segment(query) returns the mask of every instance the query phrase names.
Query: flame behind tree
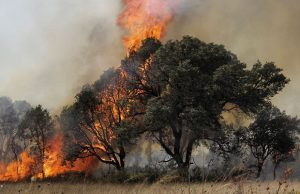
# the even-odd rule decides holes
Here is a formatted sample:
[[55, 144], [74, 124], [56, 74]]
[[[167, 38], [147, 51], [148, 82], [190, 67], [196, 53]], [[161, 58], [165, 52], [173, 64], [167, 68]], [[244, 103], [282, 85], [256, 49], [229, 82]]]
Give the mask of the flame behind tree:
[[[63, 136], [60, 134], [56, 134], [53, 138], [47, 141], [46, 147], [48, 147], [45, 153], [45, 158], [43, 162], [43, 166], [41, 168], [40, 164], [39, 165], [37, 156], [30, 154], [26, 151], [24, 151], [18, 156], [18, 160], [10, 163], [6, 165], [0, 163], [0, 181], [10, 181], [14, 182], [27, 179], [28, 178], [33, 177], [42, 179], [43, 178], [55, 177], [61, 174], [73, 172], [77, 172], [79, 173], [84, 172], [88, 172], [95, 165], [95, 161], [91, 158], [87, 159], [78, 159], [73, 162], [66, 161], [61, 149], [63, 144]], [[40, 167], [38, 170], [37, 167]]]
[[[88, 166], [93, 164], [94, 160], [89, 158], [92, 156], [105, 163], [114, 165], [119, 170], [125, 167], [124, 161], [126, 154], [126, 147], [135, 140], [137, 130], [129, 130], [134, 126], [136, 127], [137, 118], [135, 114], [140, 114], [143, 107], [137, 108], [136, 96], [141, 93], [146, 94], [145, 91], [149, 93], [153, 92], [152, 88], [142, 88], [147, 79], [147, 70], [151, 61], [151, 55], [147, 54], [147, 57], [138, 59], [138, 64], [143, 64], [142, 68], [137, 69], [138, 77], [141, 82], [139, 86], [134, 88], [129, 89], [128, 83], [127, 74], [133, 72], [131, 68], [137, 65], [130, 67], [126, 65], [115, 70], [115, 76], [108, 80], [103, 80], [95, 84], [92, 89], [97, 101], [88, 102], [87, 107], [82, 108], [82, 96], [77, 96], [77, 102], [62, 113], [62, 120], [66, 119], [71, 112], [75, 120], [83, 122], [72, 125], [72, 130], [84, 136], [79, 137], [75, 135], [72, 143], [80, 147], [68, 147], [73, 150], [70, 155], [75, 153], [76, 157], [72, 159], [73, 165], [69, 163], [63, 165], [64, 161], [64, 153], [61, 151], [64, 140], [60, 134], [49, 139], [45, 138], [44, 131], [36, 128], [23, 127], [31, 130], [29, 133], [35, 145], [35, 153], [33, 155], [26, 151], [22, 152], [15, 160], [7, 165], [0, 164], [0, 181], [15, 181], [24, 179], [32, 176], [40, 178], [56, 176], [70, 171], [83, 172], [90, 170]], [[174, 10], [177, 1], [167, 0], [124, 0], [125, 9], [119, 17], [118, 23], [127, 33], [124, 39], [124, 44], [128, 52], [132, 54], [140, 49], [143, 41], [148, 38], [161, 39], [165, 35], [168, 25], [171, 21], [174, 15]], [[56, 146], [51, 146], [53, 140], [57, 141]], [[65, 129], [70, 129], [69, 126], [64, 125]], [[81, 113], [88, 113], [84, 117]], [[92, 102], [98, 102], [94, 104], [89, 104]]]
[[[84, 160], [79, 158], [74, 161], [69, 161], [65, 160], [65, 154], [64, 154], [62, 149], [64, 142], [63, 135], [60, 133], [58, 133], [50, 140], [47, 143], [48, 148], [45, 154], [46, 158], [44, 162], [43, 168], [44, 170], [44, 176], [47, 177], [55, 177], [59, 175], [72, 172], [76, 172], [80, 173], [82, 172], [89, 173], [89, 172], [95, 165], [95, 160], [93, 160], [93, 158], [84, 159]], [[41, 173], [37, 175], [34, 175], [38, 178], [43, 178]]]
[[70, 161], [66, 161], [63, 152], [62, 153], [63, 138], [62, 134], [58, 133], [54, 135], [53, 122], [47, 110], [43, 109], [40, 105], [29, 110], [25, 115], [20, 125], [18, 134], [22, 134], [22, 138], [15, 141], [22, 144], [23, 144], [23, 151], [17, 155], [15, 160], [7, 164], [0, 163], [0, 181], [12, 181], [14, 182], [27, 179], [31, 177], [41, 178], [55, 177], [58, 175], [70, 172], [88, 172], [93, 166], [94, 159], [78, 159], [71, 163]]
[[46, 142], [47, 138], [53, 133], [53, 122], [49, 113], [47, 110], [43, 109], [41, 105], [40, 105], [35, 108], [33, 108], [27, 112], [25, 116], [20, 125], [20, 130], [27, 135], [28, 140], [32, 143], [31, 152], [33, 152], [36, 157], [37, 161], [36, 160], [37, 166], [37, 171], [42, 173], [42, 175], [43, 179], [45, 175], [43, 165], [44, 167], [44, 162], [46, 158], [46, 152], [48, 148]]
[[92, 156], [97, 158], [100, 162], [113, 165], [119, 170], [123, 169], [125, 165], [126, 148], [135, 140], [136, 134], [132, 134], [136, 132], [136, 130], [132, 130], [132, 127], [136, 121], [132, 113], [134, 112], [135, 102], [130, 99], [131, 91], [126, 89], [125, 85], [125, 79], [122, 78], [122, 71], [112, 69], [105, 72], [103, 76], [91, 87], [90, 86], [85, 88], [77, 95], [75, 104], [72, 106], [65, 109], [61, 115], [63, 127], [67, 131], [69, 128], [69, 137], [73, 137], [73, 142], [75, 145], [68, 146], [75, 150], [66, 152], [70, 154], [70, 159], [83, 158]]
[[[65, 109], [62, 115], [62, 122], [65, 129], [71, 129], [69, 135], [73, 139], [72, 143], [78, 146], [68, 146], [74, 150], [66, 152], [70, 154], [70, 159], [75, 159], [79, 157], [87, 157], [94, 156], [100, 161], [104, 163], [113, 165], [119, 170], [123, 169], [125, 165], [126, 148], [137, 136], [139, 132], [139, 128], [137, 123], [139, 119], [138, 115], [142, 114], [145, 109], [140, 100], [151, 93], [158, 93], [153, 88], [146, 86], [148, 81], [147, 72], [151, 62], [151, 55], [161, 44], [155, 41], [149, 46], [150, 50], [145, 49], [143, 57], [134, 54], [137, 52], [141, 53], [140, 49], [145, 39], [160, 39], [165, 35], [167, 28], [173, 17], [175, 5], [177, 1], [165, 0], [124, 0], [125, 9], [120, 15], [118, 19], [118, 24], [128, 32], [124, 38], [124, 44], [131, 58], [131, 65], [127, 62], [115, 70], [107, 71], [92, 87], [83, 89], [81, 93], [77, 95], [75, 104]], [[139, 85], [135, 85], [130, 82], [140, 81]], [[132, 74], [136, 75], [136, 79], [132, 79]], [[137, 56], [135, 59], [133, 55]]]

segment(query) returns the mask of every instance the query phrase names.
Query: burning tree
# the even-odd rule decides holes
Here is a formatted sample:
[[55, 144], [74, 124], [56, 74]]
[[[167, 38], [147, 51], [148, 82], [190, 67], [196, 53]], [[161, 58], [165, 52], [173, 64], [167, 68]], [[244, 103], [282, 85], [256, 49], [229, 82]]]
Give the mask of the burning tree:
[[155, 71], [153, 69], [153, 65], [151, 65], [152, 61], [153, 54], [160, 48], [162, 44], [159, 40], [152, 38], [148, 38], [143, 40], [139, 49], [135, 51], [131, 51], [128, 56], [123, 59], [121, 63], [122, 63], [121, 68], [126, 75], [124, 78], [126, 82], [126, 89], [132, 91], [132, 98], [139, 102], [140, 110], [141, 115], [145, 113], [145, 107], [147, 103], [148, 99], [154, 96], [158, 96], [160, 93], [160, 89], [159, 84], [155, 83], [156, 79], [154, 79], [155, 75]]
[[83, 158], [93, 156], [103, 163], [113, 165], [118, 170], [122, 170], [125, 166], [126, 149], [135, 142], [138, 132], [132, 128], [137, 126], [136, 125], [137, 120], [134, 115], [136, 107], [135, 102], [131, 98], [131, 91], [127, 90], [126, 91], [124, 75], [120, 70], [116, 70], [110, 69], [103, 74], [100, 80], [96, 81], [92, 87], [88, 86], [83, 89], [76, 97], [76, 101], [73, 106], [65, 108], [61, 116], [63, 129], [64, 127], [67, 132], [67, 136], [73, 140], [74, 145], [71, 145], [72, 149], [69, 156], [70, 159]]
[[[59, 120], [65, 134], [64, 138], [59, 135], [49, 141], [48, 136], [53, 126], [49, 113], [40, 106], [30, 110], [25, 116], [20, 126], [25, 133], [24, 137], [29, 139], [33, 154], [37, 160], [29, 155], [26, 151], [21, 153], [21, 158], [27, 159], [28, 165], [23, 164], [24, 177], [29, 177], [28, 173], [33, 163], [40, 165], [38, 171], [42, 171], [42, 178], [46, 176], [53, 176], [73, 170], [79, 172], [88, 169], [87, 165], [71, 166], [68, 160], [74, 163], [80, 159], [93, 157], [106, 164], [112, 165], [118, 170], [122, 170], [125, 166], [126, 154], [141, 133], [146, 130], [157, 141], [179, 168], [185, 171], [189, 168], [194, 147], [206, 140], [215, 140], [225, 134], [222, 115], [225, 111], [238, 110], [249, 116], [253, 116], [263, 107], [270, 103], [270, 98], [277, 94], [289, 81], [273, 63], [262, 64], [258, 61], [250, 70], [238, 60], [236, 56], [221, 45], [209, 44], [188, 36], [178, 41], [170, 41], [163, 45], [159, 40], [165, 35], [168, 23], [172, 20], [177, 0], [123, 0], [125, 8], [118, 21], [120, 26], [124, 28], [127, 33], [123, 39], [127, 52], [127, 56], [122, 62], [121, 68], [107, 70], [93, 86], [85, 86], [77, 96], [74, 104], [64, 109]], [[61, 148], [64, 139], [66, 154], [65, 158], [66, 168], [62, 167]], [[20, 163], [17, 161], [5, 167], [12, 169]], [[93, 160], [79, 160], [84, 163], [93, 164]], [[11, 173], [4, 173], [0, 180], [8, 180], [6, 175]], [[58, 143], [50, 149], [48, 144]], [[19, 179], [12, 174], [13, 180]]]
[[[81, 93], [77, 95], [75, 105], [65, 108], [61, 116], [61, 121], [63, 128], [67, 129], [67, 136], [72, 139], [75, 145], [71, 151], [73, 158], [94, 156], [100, 161], [104, 163], [113, 165], [119, 170], [124, 168], [124, 161], [126, 154], [126, 147], [133, 142], [140, 132], [141, 115], [145, 113], [145, 106], [147, 99], [145, 91], [147, 90], [147, 96], [151, 96], [155, 88], [144, 88], [147, 77], [146, 71], [151, 60], [150, 56], [157, 48], [149, 52], [145, 50], [143, 58], [136, 54], [137, 50], [141, 54], [141, 47], [143, 39], [152, 38], [154, 45], [160, 46], [160, 43], [154, 39], [161, 39], [166, 33], [167, 24], [172, 20], [175, 3], [169, 0], [165, 1], [157, 0], [145, 0], [141, 1], [133, 0], [123, 0], [125, 8], [118, 18], [118, 24], [128, 32], [123, 39], [124, 43], [131, 60], [135, 56], [137, 57], [133, 60], [139, 59], [139, 64], [144, 64], [144, 67], [138, 66], [130, 66], [130, 69], [122, 67], [116, 70], [109, 70], [91, 87], [85, 88]], [[134, 81], [140, 81], [139, 85], [135, 84], [128, 84], [133, 80], [128, 74], [137, 76]]]
[[51, 136], [53, 132], [53, 122], [49, 112], [40, 105], [36, 106], [38, 107], [33, 108], [26, 113], [23, 119], [20, 124], [20, 130], [24, 135], [25, 139], [29, 141], [30, 143], [30, 151], [36, 158], [35, 163], [36, 161], [36, 167], [37, 172], [33, 172], [33, 173], [37, 173], [38, 172], [42, 174], [42, 178], [46, 177], [45, 176], [44, 166], [46, 158], [46, 153], [49, 148], [47, 144], [47, 141]]
[[[95, 85], [86, 90], [84, 90], [77, 96], [76, 103], [70, 107], [65, 108], [61, 116], [61, 124], [69, 139], [63, 142], [73, 146], [65, 148], [73, 154], [69, 154], [76, 164], [76, 158], [81, 157], [95, 156], [102, 162], [114, 165], [118, 169], [124, 168], [124, 160], [128, 147], [134, 140], [139, 130], [128, 130], [134, 127], [140, 127], [135, 123], [140, 123], [142, 117], [139, 117], [145, 109], [145, 105], [137, 107], [137, 98], [138, 90], [128, 90], [126, 84], [126, 72], [120, 68], [111, 74], [117, 74], [116, 79], [104, 79], [105, 76], [110, 76], [110, 73], [106, 73]], [[170, 0], [165, 1], [157, 0], [124, 0], [125, 9], [119, 17], [118, 22], [121, 27], [125, 29], [128, 33], [123, 39], [128, 53], [138, 50], [141, 45], [142, 40], [149, 38], [155, 38], [160, 39], [165, 35], [168, 23], [172, 20], [174, 13], [173, 9], [175, 5], [174, 1]], [[55, 161], [61, 161], [59, 157], [61, 150], [52, 148], [45, 152], [48, 158], [44, 168], [48, 172], [46, 176], [54, 176], [72, 169], [81, 172], [83, 168], [79, 165], [75, 168], [70, 168], [69, 164], [65, 169], [61, 166], [60, 162], [52, 162]], [[0, 176], [0, 180], [18, 180], [29, 176], [27, 172], [20, 176], [15, 176], [8, 168], [18, 166], [19, 162], [15, 161], [6, 166], [6, 172]], [[21, 158], [29, 158], [30, 161], [24, 170], [31, 166], [32, 161], [35, 162], [35, 159], [28, 156], [27, 152], [25, 151], [18, 156]], [[59, 146], [63, 140], [58, 134], [53, 141], [60, 140]], [[92, 160], [79, 160], [82, 161], [94, 161]], [[52, 138], [48, 143], [52, 142]]]

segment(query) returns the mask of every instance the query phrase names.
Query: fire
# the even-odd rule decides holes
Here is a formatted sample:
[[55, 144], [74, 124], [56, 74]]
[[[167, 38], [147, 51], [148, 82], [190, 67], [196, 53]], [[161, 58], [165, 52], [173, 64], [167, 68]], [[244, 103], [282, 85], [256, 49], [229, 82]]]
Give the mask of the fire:
[[[68, 172], [86, 172], [93, 166], [94, 160], [93, 158], [79, 159], [77, 159], [72, 165], [70, 161], [66, 161], [64, 165], [64, 155], [61, 149], [63, 145], [63, 136], [61, 135], [56, 135], [56, 137], [52, 139], [49, 143], [50, 144], [50, 148], [46, 153], [46, 160], [45, 160], [43, 168], [44, 168], [45, 177], [55, 177], [61, 174], [64, 174]], [[43, 177], [38, 177], [41, 178]]]
[[19, 157], [19, 159], [18, 161], [14, 161], [5, 166], [5, 165], [2, 164], [0, 170], [0, 181], [11, 181], [15, 182], [19, 180], [22, 180], [30, 175], [33, 168], [35, 164], [35, 160], [31, 157], [25, 152], [22, 152]]
[[[147, 38], [151, 38], [162, 39], [166, 33], [167, 27], [174, 17], [174, 10], [179, 0], [123, 0], [125, 7], [124, 11], [120, 15], [118, 19], [118, 23], [127, 33], [123, 38], [124, 44], [128, 52], [135, 51], [140, 48], [142, 41]], [[47, 149], [42, 167], [44, 173], [42, 173], [40, 169], [35, 169], [39, 166], [37, 158], [33, 157], [25, 150], [18, 156], [18, 160], [7, 164], [2, 164], [0, 160], [0, 181], [10, 181], [14, 182], [27, 179], [31, 177], [39, 178], [56, 177], [56, 176], [70, 172], [88, 172], [95, 164], [95, 159], [93, 158], [77, 159], [74, 163], [68, 162], [64, 162], [64, 155], [62, 150], [63, 144], [63, 136], [58, 133], [55, 137], [47, 142]], [[115, 105], [116, 101], [125, 98], [128, 93], [122, 81], [126, 78], [126, 73], [119, 68], [121, 74], [119, 82], [115, 86], [111, 92], [110, 88], [101, 94], [105, 96], [107, 100], [106, 104], [99, 108], [108, 110], [111, 106], [113, 109], [113, 120], [122, 120], [126, 119], [128, 110], [124, 107], [121, 109]], [[111, 131], [109, 141], [113, 141], [114, 135]], [[105, 149], [102, 144], [97, 144], [101, 149]], [[105, 122], [107, 122], [111, 119], [108, 115]]]
[[53, 139], [47, 142], [47, 147], [50, 148], [46, 151], [46, 155], [43, 167], [44, 175], [35, 168], [38, 164], [37, 163], [37, 159], [33, 156], [31, 156], [25, 151], [20, 154], [18, 161], [14, 161], [8, 164], [9, 165], [0, 164], [0, 181], [9, 181], [14, 182], [27, 179], [31, 177], [42, 178], [56, 177], [59, 175], [64, 174], [68, 172], [87, 172], [93, 167], [95, 162], [93, 158], [77, 159], [73, 164], [67, 160], [64, 164], [64, 156], [62, 151], [63, 141], [63, 135], [57, 134]]
[[125, 9], [118, 19], [118, 24], [125, 29], [128, 33], [123, 39], [124, 44], [128, 51], [136, 50], [140, 47], [143, 40], [147, 38], [152, 38], [161, 39], [165, 34], [167, 29], [167, 25], [171, 22], [174, 15], [174, 9], [176, 5], [177, 0], [122, 0], [125, 5]]

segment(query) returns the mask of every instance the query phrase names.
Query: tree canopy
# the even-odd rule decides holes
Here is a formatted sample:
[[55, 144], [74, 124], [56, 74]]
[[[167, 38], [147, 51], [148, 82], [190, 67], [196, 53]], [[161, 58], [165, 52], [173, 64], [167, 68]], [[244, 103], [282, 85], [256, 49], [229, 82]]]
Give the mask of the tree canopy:
[[[282, 73], [281, 69], [276, 67], [273, 63], [267, 63], [263, 64], [257, 61], [250, 70], [244, 63], [240, 62], [234, 54], [224, 48], [224, 46], [211, 43], [208, 44], [196, 38], [185, 36], [182, 40], [170, 41], [163, 45], [157, 44], [147, 44], [147, 40], [141, 48], [142, 51], [149, 51], [148, 56], [146, 72], [147, 78], [143, 83], [146, 87], [140, 89], [147, 93], [147, 88], [154, 88], [152, 95], [148, 95], [144, 119], [144, 123], [147, 129], [170, 156], [172, 160], [176, 161], [179, 167], [186, 167], [190, 165], [191, 154], [194, 146], [202, 139], [213, 139], [222, 129], [222, 112], [237, 109], [250, 116], [256, 114], [260, 108], [271, 103], [270, 98], [277, 94], [290, 81]], [[145, 63], [135, 60], [135, 69], [144, 69]], [[137, 52], [131, 57], [143, 59], [144, 52]], [[132, 60], [129, 55], [122, 64], [132, 64]], [[135, 76], [129, 76], [129, 80], [137, 80]]]
[[257, 177], [259, 177], [266, 160], [271, 156], [275, 164], [274, 173], [274, 179], [275, 177], [275, 171], [277, 166], [283, 159], [288, 157], [289, 154], [292, 158], [292, 153], [296, 143], [297, 138], [297, 134], [300, 128], [299, 127], [300, 121], [295, 117], [288, 116], [285, 112], [281, 112], [278, 108], [270, 106], [271, 107], [266, 107], [260, 111], [255, 120], [249, 127], [242, 128], [240, 134], [242, 139], [241, 142], [245, 143], [249, 148], [251, 153], [257, 162], [256, 166], [257, 170]]

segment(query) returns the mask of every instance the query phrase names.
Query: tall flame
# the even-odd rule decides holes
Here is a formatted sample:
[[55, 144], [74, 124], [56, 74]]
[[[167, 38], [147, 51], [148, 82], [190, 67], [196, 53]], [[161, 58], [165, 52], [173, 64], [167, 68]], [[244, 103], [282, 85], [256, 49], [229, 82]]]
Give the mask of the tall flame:
[[166, 34], [167, 26], [171, 21], [173, 17], [174, 10], [177, 0], [123, 0], [125, 7], [124, 11], [120, 15], [118, 21], [119, 26], [125, 29], [127, 33], [123, 39], [124, 44], [128, 51], [137, 50], [141, 46], [141, 42], [147, 38], [152, 38], [161, 39]]

